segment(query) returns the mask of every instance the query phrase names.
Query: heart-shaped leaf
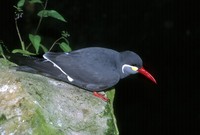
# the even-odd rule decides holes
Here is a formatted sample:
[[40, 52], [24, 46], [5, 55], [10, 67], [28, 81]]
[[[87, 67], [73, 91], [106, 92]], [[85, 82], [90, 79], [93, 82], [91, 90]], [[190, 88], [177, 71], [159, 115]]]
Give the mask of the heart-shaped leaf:
[[61, 21], [66, 22], [66, 21], [63, 16], [58, 13], [57, 11], [53, 10], [41, 10], [37, 15], [41, 17], [51, 17], [57, 19]]
[[17, 4], [17, 7], [20, 8], [24, 6], [25, 0], [19, 0]]
[[70, 46], [64, 42], [63, 41], [60, 45], [59, 43], [60, 48], [65, 52], [70, 52], [71, 50]]
[[41, 37], [39, 35], [35, 35], [29, 34], [29, 38], [35, 49], [37, 55], [38, 54], [41, 40]]

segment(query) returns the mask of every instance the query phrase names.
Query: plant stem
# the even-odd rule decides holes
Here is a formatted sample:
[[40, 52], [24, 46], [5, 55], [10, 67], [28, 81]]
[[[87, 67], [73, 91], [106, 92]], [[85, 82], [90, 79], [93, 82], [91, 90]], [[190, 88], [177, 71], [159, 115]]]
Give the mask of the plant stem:
[[63, 39], [63, 37], [58, 38], [55, 42], [54, 40], [54, 42], [50, 48], [49, 51], [53, 50], [52, 49], [59, 40]]
[[20, 34], [17, 22], [17, 20], [15, 20], [15, 24], [18, 36], [21, 44], [22, 50], [25, 50], [25, 46], [23, 41], [21, 37], [21, 34]]
[[[36, 35], [37, 34], [42, 21], [43, 17], [40, 17], [37, 27], [34, 33]], [[43, 10], [45, 10], [47, 6], [48, 0], [46, 0], [45, 3], [44, 7], [42, 4], [43, 7]], [[31, 45], [31, 43], [28, 43], [30, 44], [26, 47], [27, 51], [28, 49]]]
[[[37, 27], [34, 33], [35, 34], [37, 34], [38, 31], [42, 21], [43, 17], [40, 17]], [[46, 0], [45, 3], [43, 10], [45, 10], [47, 6], [48, 0]]]

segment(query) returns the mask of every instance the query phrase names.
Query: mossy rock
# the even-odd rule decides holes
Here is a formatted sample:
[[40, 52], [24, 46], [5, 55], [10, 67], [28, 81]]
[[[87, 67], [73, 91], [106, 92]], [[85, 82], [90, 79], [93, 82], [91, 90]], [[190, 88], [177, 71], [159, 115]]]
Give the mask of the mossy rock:
[[73, 135], [77, 134], [84, 135], [115, 135], [119, 134], [117, 128], [112, 103], [113, 105], [114, 89], [108, 92], [106, 92], [108, 97], [111, 99], [110, 102], [105, 102], [93, 96], [91, 92], [86, 91], [66, 83], [58, 81], [39, 75], [27, 73], [16, 71], [12, 68], [13, 65], [4, 59], [0, 59], [0, 77], [1, 75], [0, 84], [0, 133], [5, 135], [9, 134], [22, 135]]

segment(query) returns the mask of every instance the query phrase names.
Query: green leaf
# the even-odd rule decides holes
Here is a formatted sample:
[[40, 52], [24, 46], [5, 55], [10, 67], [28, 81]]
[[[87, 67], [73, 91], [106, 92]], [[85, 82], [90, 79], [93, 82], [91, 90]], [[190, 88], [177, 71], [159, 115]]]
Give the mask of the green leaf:
[[111, 90], [106, 91], [106, 94], [109, 99], [111, 104], [113, 104], [115, 95], [115, 89], [111, 89]]
[[11, 52], [14, 53], [20, 53], [26, 55], [37, 55], [34, 53], [32, 53], [28, 51], [20, 49], [15, 49]]
[[114, 125], [113, 125], [115, 129], [115, 132], [112, 134], [116, 135], [119, 135], [118, 127], [117, 126], [117, 122], [115, 117], [113, 104], [114, 102], [115, 93], [115, 89], [111, 89], [111, 90], [106, 91], [106, 94], [108, 98], [110, 101], [108, 104], [108, 105], [110, 109], [111, 115], [113, 122]]
[[67, 38], [63, 37], [62, 39], [66, 42], [65, 43], [69, 45], [69, 40], [68, 42]]
[[[6, 58], [3, 51], [2, 45], [1, 44], [3, 43], [0, 43], [0, 56], [2, 56], [5, 60]], [[1, 121], [1, 120], [0, 119], [0, 121]]]
[[29, 0], [29, 3], [33, 4], [34, 3], [42, 3], [42, 1], [40, 0]]
[[[8, 53], [9, 51], [5, 45], [4, 45], [3, 41], [0, 40], [0, 56], [1, 56], [5, 59], [7, 59], [5, 55], [4, 54], [4, 50], [5, 48]], [[3, 50], [3, 48], [4, 48], [4, 49]]]
[[71, 50], [70, 46], [64, 42], [63, 41], [60, 45], [59, 43], [60, 48], [65, 52], [70, 52]]
[[48, 52], [48, 49], [44, 46], [41, 44], [40, 45], [41, 47], [44, 52]]
[[3, 54], [3, 50], [1, 44], [0, 45], [0, 54]]
[[51, 17], [57, 19], [61, 21], [66, 22], [66, 21], [63, 16], [60, 15], [57, 11], [53, 10], [41, 10], [37, 15], [41, 17]]
[[38, 54], [40, 45], [42, 44], [40, 44], [41, 40], [41, 37], [39, 35], [35, 35], [29, 34], [29, 38], [35, 49], [37, 55]]
[[25, 0], [19, 0], [17, 4], [17, 7], [20, 8], [24, 6]]

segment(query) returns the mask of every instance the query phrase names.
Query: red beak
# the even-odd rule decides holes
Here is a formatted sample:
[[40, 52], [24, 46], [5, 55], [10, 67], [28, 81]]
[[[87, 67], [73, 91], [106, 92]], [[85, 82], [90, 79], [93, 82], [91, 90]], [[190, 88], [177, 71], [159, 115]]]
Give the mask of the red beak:
[[157, 83], [153, 76], [147, 71], [142, 67], [139, 69], [138, 68], [138, 72], [142, 74], [146, 77], [152, 81], [157, 84]]

